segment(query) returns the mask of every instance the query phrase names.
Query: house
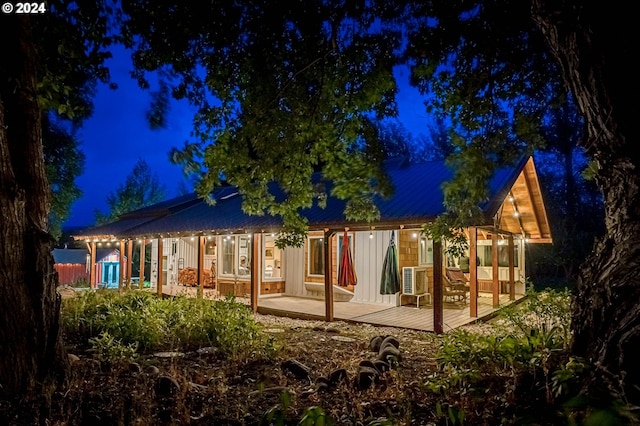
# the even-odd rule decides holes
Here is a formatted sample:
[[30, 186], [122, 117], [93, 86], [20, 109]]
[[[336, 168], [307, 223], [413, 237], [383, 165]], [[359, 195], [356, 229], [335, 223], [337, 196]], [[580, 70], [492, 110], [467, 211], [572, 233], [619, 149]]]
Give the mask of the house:
[[[89, 249], [79, 249], [61, 248], [53, 249], [52, 253], [54, 260], [54, 267], [58, 275], [59, 281], [59, 285], [67, 286], [76, 284], [81, 281], [91, 283], [91, 271], [94, 272], [94, 287], [97, 285], [103, 287], [117, 287], [120, 280], [120, 253], [117, 249], [105, 247], [96, 250], [96, 259], [93, 263], [93, 269], [91, 266], [91, 258]], [[126, 261], [123, 269], [126, 273]]]
[[84, 249], [71, 249], [63, 248], [53, 249], [52, 253], [54, 260], [54, 267], [58, 275], [59, 285], [67, 286], [76, 284], [83, 281], [89, 283], [89, 266], [88, 250]]
[[[120, 252], [134, 250], [151, 250], [150, 284], [160, 295], [164, 286], [181, 284], [184, 269], [198, 270], [198, 283], [204, 287], [206, 269], [209, 283], [222, 295], [250, 296], [252, 308], [257, 311], [261, 303], [287, 297], [325, 300], [325, 319], [332, 320], [334, 304], [342, 302], [381, 307], [395, 307], [411, 303], [420, 304], [419, 295], [426, 304], [438, 304], [442, 294], [440, 287], [446, 267], [462, 267], [467, 272], [467, 288], [470, 317], [477, 316], [478, 298], [487, 294], [495, 308], [502, 294], [513, 300], [525, 293], [525, 244], [551, 243], [551, 233], [533, 158], [526, 158], [513, 167], [498, 170], [489, 183], [490, 197], [481, 207], [486, 219], [465, 231], [471, 246], [468, 255], [460, 259], [441, 259], [439, 244], [420, 234], [421, 226], [444, 212], [441, 184], [452, 177], [452, 173], [442, 161], [408, 165], [390, 164], [388, 169], [395, 191], [391, 198], [377, 200], [381, 215], [376, 223], [361, 223], [345, 220], [343, 214], [345, 202], [330, 196], [324, 209], [315, 206], [302, 212], [310, 224], [305, 246], [280, 249], [274, 245], [282, 220], [271, 216], [249, 216], [241, 210], [242, 197], [234, 187], [219, 187], [212, 195], [218, 201], [213, 206], [193, 195], [182, 196], [130, 213], [109, 224], [83, 230], [74, 238], [86, 241], [93, 251], [97, 244], [112, 242], [120, 245]], [[385, 256], [392, 238], [398, 251], [398, 266], [403, 276], [402, 290], [388, 295], [380, 290]], [[358, 280], [357, 284], [346, 288], [337, 285], [338, 267], [345, 231]]]

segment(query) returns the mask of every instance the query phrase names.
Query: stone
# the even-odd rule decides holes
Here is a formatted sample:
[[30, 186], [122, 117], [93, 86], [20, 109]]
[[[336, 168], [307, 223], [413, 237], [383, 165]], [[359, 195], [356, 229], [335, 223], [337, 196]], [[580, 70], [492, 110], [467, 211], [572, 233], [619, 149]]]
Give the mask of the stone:
[[329, 375], [329, 379], [330, 383], [334, 386], [346, 380], [347, 378], [347, 370], [344, 368], [339, 368], [337, 369], [332, 371]]
[[390, 364], [397, 364], [400, 360], [400, 351], [392, 345], [389, 345], [381, 349], [378, 356], [378, 360], [384, 361]]
[[144, 371], [147, 375], [151, 376], [155, 376], [159, 374], [160, 372], [158, 368], [156, 366], [150, 365], [151, 366], [147, 366]]
[[136, 362], [130, 362], [128, 366], [129, 371], [133, 373], [139, 373], [142, 371], [142, 367]]
[[364, 366], [366, 365], [360, 365], [358, 372], [358, 377], [357, 382], [359, 390], [365, 390], [371, 387], [374, 383], [378, 377], [378, 373], [376, 369], [372, 367]]
[[380, 349], [382, 349], [389, 345], [393, 346], [397, 349], [399, 349], [400, 343], [398, 339], [393, 336], [386, 336], [383, 340], [380, 345]]
[[307, 379], [305, 380], [310, 380], [309, 374], [311, 369], [307, 366], [299, 362], [300, 361], [290, 359], [282, 362], [281, 367], [283, 371], [288, 372], [298, 379], [302, 380]]
[[372, 352], [379, 352], [380, 347], [383, 340], [383, 336], [375, 336], [371, 338], [369, 343], [369, 347]]

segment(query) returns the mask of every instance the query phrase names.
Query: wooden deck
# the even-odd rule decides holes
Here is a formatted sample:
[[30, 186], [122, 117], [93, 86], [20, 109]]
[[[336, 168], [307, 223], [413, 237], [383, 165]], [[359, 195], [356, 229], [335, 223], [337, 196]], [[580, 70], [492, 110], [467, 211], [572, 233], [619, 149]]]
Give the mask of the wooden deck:
[[[383, 326], [404, 328], [425, 331], [434, 331], [433, 310], [431, 305], [421, 305], [418, 309], [415, 304], [396, 307], [380, 305], [349, 302], [334, 302], [334, 320], [338, 320]], [[324, 320], [325, 316], [325, 305], [324, 300], [287, 296], [277, 296], [273, 297], [260, 298], [258, 302], [258, 313], [307, 319]], [[488, 293], [480, 293], [478, 300], [478, 317], [470, 317], [470, 310], [468, 301], [465, 305], [450, 303], [444, 303], [443, 316], [443, 330], [447, 332], [464, 325], [488, 319], [494, 316], [498, 309], [492, 307], [492, 296]], [[163, 285], [163, 295], [184, 295], [195, 298], [197, 288], [193, 287]], [[517, 296], [516, 301], [511, 301], [508, 294], [501, 294], [499, 300], [500, 308], [520, 300], [523, 296]], [[203, 298], [212, 299], [219, 298], [215, 290], [205, 289]], [[249, 305], [249, 299], [240, 297], [236, 300]]]
[[[434, 331], [433, 311], [432, 306], [407, 306], [393, 307], [358, 303], [348, 302], [334, 302], [334, 320], [364, 323], [375, 325], [404, 328], [425, 331]], [[258, 313], [323, 320], [325, 316], [325, 302], [321, 300], [283, 296], [259, 300], [258, 307]], [[464, 325], [491, 318], [498, 310], [491, 306], [492, 299], [491, 295], [478, 297], [478, 317], [470, 317], [469, 303], [463, 306], [445, 303], [443, 313], [443, 330], [446, 332]], [[500, 307], [505, 306], [515, 302], [509, 300], [508, 295], [500, 295]]]

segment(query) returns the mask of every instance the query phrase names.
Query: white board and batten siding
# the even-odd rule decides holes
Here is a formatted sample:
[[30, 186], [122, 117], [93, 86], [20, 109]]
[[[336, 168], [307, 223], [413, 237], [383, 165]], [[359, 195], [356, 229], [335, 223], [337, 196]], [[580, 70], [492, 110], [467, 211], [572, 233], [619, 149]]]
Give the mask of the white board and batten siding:
[[[354, 290], [354, 296], [351, 302], [375, 304], [382, 304], [396, 307], [398, 303], [398, 295], [380, 295], [380, 286], [382, 267], [391, 236], [391, 231], [373, 231], [373, 238], [369, 238], [370, 232], [354, 232], [354, 250], [352, 254], [358, 281]], [[305, 288], [304, 283], [306, 261], [304, 247], [298, 248], [289, 247], [285, 249], [285, 276], [286, 280], [285, 295], [299, 297], [312, 297]]]
[[[380, 295], [380, 285], [382, 274], [383, 263], [385, 258], [391, 237], [391, 231], [374, 231], [372, 234], [374, 238], [370, 238], [370, 232], [354, 232], [355, 236], [353, 258], [358, 281], [355, 287], [353, 302], [397, 306], [399, 303], [397, 294], [391, 295]], [[398, 243], [398, 231], [395, 231], [396, 247]]]
[[298, 297], [309, 297], [309, 296], [304, 286], [305, 257], [305, 251], [304, 247], [288, 247], [284, 249], [284, 262], [285, 291], [284, 295]]
[[[197, 268], [198, 256], [198, 246], [199, 242], [197, 237], [192, 241], [189, 236], [185, 238], [163, 238], [163, 256], [167, 256], [167, 274], [166, 279], [162, 284], [177, 284], [178, 268]], [[162, 264], [157, 265], [158, 261], [158, 247], [157, 240], [153, 240], [151, 252], [152, 275], [150, 280], [153, 287], [157, 285], [157, 274], [162, 271]], [[205, 256], [204, 264], [207, 269], [212, 261], [213, 256]], [[173, 251], [173, 246], [175, 242], [175, 254]]]

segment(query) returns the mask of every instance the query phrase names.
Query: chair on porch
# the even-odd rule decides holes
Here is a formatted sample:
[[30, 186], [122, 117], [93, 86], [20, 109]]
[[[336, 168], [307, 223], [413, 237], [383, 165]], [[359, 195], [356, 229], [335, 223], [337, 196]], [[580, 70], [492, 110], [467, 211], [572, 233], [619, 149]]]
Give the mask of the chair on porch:
[[470, 287], [469, 281], [465, 274], [460, 268], [452, 267], [447, 267], [446, 270], [447, 278], [456, 286], [466, 289], [466, 291], [469, 291]]
[[455, 302], [461, 302], [466, 303], [467, 295], [465, 290], [457, 288], [452, 284], [445, 275], [443, 282], [443, 297], [444, 301]]
[[470, 285], [464, 274], [460, 268], [447, 267], [444, 282], [444, 296], [449, 298], [449, 300], [454, 300], [467, 302], [467, 294], [470, 290]]

